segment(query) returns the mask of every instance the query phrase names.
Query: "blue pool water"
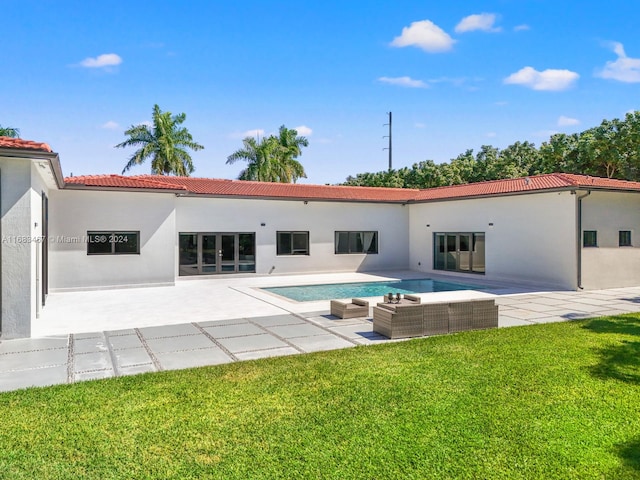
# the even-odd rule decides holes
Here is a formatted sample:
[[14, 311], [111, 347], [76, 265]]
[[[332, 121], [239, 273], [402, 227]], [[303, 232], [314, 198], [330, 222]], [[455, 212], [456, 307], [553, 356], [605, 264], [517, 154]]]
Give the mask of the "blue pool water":
[[382, 296], [390, 292], [396, 293], [407, 294], [478, 289], [478, 287], [463, 284], [426, 279], [412, 279], [408, 280], [394, 280], [388, 281], [332, 284], [274, 287], [262, 289], [288, 298], [297, 301], [310, 301], [349, 298], [356, 298]]

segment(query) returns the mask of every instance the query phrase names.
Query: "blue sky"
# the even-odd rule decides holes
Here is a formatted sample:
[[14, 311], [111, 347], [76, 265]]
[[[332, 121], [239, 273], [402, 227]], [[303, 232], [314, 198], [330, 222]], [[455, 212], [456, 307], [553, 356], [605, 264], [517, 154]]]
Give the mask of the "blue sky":
[[[240, 147], [243, 136], [251, 132], [274, 133], [283, 124], [307, 136], [310, 144], [299, 159], [308, 173], [305, 183], [339, 183], [351, 174], [387, 169], [385, 112], [393, 111], [393, 161], [396, 168], [432, 158], [438, 164], [486, 143], [501, 148], [520, 140], [539, 145], [555, 132], [576, 133], [640, 108], [640, 38], [637, 33], [640, 4], [635, 0], [592, 1], [588, 0], [402, 1], [259, 1], [121, 2], [0, 0], [3, 14], [0, 90], [0, 125], [20, 128], [22, 138], [47, 142], [59, 154], [65, 175], [120, 173], [132, 151], [114, 148], [130, 125], [149, 121], [154, 103], [164, 111], [187, 114], [185, 125], [205, 149], [192, 155], [196, 168], [195, 177], [235, 178], [244, 165], [225, 165], [227, 156]], [[149, 164], [130, 170], [135, 174], [149, 173]]]

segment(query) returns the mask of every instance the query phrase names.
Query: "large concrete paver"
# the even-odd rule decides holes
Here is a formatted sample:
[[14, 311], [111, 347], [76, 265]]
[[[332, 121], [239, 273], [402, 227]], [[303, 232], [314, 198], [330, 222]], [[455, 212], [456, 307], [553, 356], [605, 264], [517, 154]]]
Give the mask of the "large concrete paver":
[[289, 344], [278, 338], [267, 333], [257, 335], [253, 335], [242, 337], [232, 337], [219, 339], [218, 342], [231, 352], [235, 354], [237, 353], [278, 348], [290, 346]]
[[[139, 290], [117, 294], [107, 291], [95, 293], [80, 292], [74, 297], [64, 296], [67, 306], [52, 294], [52, 317], [42, 319], [38, 329], [54, 333], [44, 337], [0, 342], [0, 391], [175, 369], [186, 368], [388, 342], [393, 341], [373, 332], [371, 318], [337, 319], [328, 314], [328, 302], [313, 302], [307, 305], [272, 300], [272, 296], [261, 295], [250, 288], [229, 290], [212, 282], [183, 283], [175, 289]], [[553, 291], [475, 292], [473, 298], [495, 298], [500, 308], [499, 326], [503, 327], [555, 322], [640, 311], [640, 287], [586, 292]], [[119, 319], [107, 328], [94, 331], [84, 331], [93, 315], [109, 320]], [[184, 304], [184, 293], [201, 290], [206, 300], [194, 306]], [[422, 294], [423, 301], [442, 301], [447, 299], [447, 291], [436, 294]], [[56, 315], [65, 320], [57, 324], [48, 325]], [[451, 292], [451, 300], [458, 299], [464, 292]], [[177, 319], [190, 319], [182, 324]]]

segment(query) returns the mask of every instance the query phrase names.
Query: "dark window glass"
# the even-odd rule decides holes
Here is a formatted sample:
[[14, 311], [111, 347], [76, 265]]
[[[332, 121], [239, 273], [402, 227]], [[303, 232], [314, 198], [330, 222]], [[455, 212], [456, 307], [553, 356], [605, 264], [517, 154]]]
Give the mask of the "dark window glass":
[[112, 246], [107, 237], [111, 234], [107, 232], [101, 233], [93, 233], [89, 232], [88, 235], [87, 254], [112, 254]]
[[631, 231], [619, 231], [619, 246], [621, 247], [632, 246], [631, 239]]
[[435, 270], [453, 271], [467, 273], [485, 274], [485, 232], [468, 233], [444, 232], [434, 232], [433, 256], [433, 264]]
[[597, 231], [586, 231], [586, 229], [583, 233], [583, 247], [597, 247]]
[[128, 232], [126, 233], [114, 233], [112, 236], [112, 242], [114, 246], [114, 253], [119, 254], [125, 253], [132, 254], [139, 253], [138, 233]]
[[374, 254], [378, 254], [378, 232], [374, 231], [359, 231], [357, 232], [335, 232], [335, 253], [340, 254], [359, 253]]
[[346, 254], [350, 253], [349, 250], [349, 232], [335, 232], [335, 254]]
[[309, 255], [309, 232], [294, 232], [292, 235], [292, 253], [295, 255]]
[[102, 232], [87, 232], [87, 254], [92, 255], [127, 254], [139, 254], [140, 250], [139, 239], [139, 232], [125, 232], [106, 231]]
[[309, 232], [277, 232], [277, 255], [309, 255]]

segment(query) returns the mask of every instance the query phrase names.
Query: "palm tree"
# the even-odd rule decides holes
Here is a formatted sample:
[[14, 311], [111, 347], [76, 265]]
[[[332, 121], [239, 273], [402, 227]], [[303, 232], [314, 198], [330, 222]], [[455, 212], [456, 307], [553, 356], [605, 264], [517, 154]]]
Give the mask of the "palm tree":
[[243, 139], [243, 148], [236, 151], [227, 158], [227, 164], [232, 164], [239, 160], [244, 160], [248, 162], [248, 166], [239, 173], [238, 179], [269, 182], [281, 182], [282, 170], [277, 161], [277, 153], [279, 146], [274, 137], [271, 136], [262, 140], [251, 137], [247, 137]]
[[162, 112], [157, 104], [154, 105], [152, 118], [153, 128], [143, 124], [130, 127], [125, 133], [129, 138], [115, 147], [122, 148], [133, 146], [140, 147], [130, 158], [122, 172], [123, 174], [133, 166], [141, 164], [150, 157], [152, 158], [151, 169], [152, 174], [166, 175], [187, 176], [194, 171], [192, 160], [186, 149], [199, 150], [205, 148], [193, 140], [192, 136], [185, 127], [178, 127], [186, 120], [186, 113], [172, 116], [170, 112]]
[[2, 127], [2, 125], [0, 125], [0, 136], [2, 136], [14, 138], [19, 138], [19, 130], [18, 128], [8, 127]]
[[262, 140], [251, 137], [243, 138], [243, 148], [236, 151], [227, 158], [227, 164], [232, 164], [239, 160], [244, 160], [248, 162], [247, 166], [240, 174], [238, 178], [242, 180], [289, 183], [294, 182], [299, 178], [307, 178], [303, 167], [296, 159], [301, 153], [301, 147], [308, 146], [308, 140], [304, 137], [299, 137], [295, 129], [287, 129], [283, 124], [280, 128], [278, 137], [272, 135]]
[[283, 181], [295, 183], [298, 178], [306, 178], [306, 174], [302, 165], [295, 159], [302, 154], [302, 147], [307, 147], [309, 143], [305, 136], [298, 136], [296, 129], [287, 129], [283, 124], [279, 130], [278, 141], [281, 147], [282, 154], [282, 162], [286, 173]]

